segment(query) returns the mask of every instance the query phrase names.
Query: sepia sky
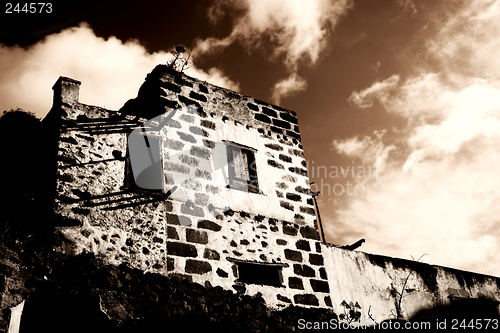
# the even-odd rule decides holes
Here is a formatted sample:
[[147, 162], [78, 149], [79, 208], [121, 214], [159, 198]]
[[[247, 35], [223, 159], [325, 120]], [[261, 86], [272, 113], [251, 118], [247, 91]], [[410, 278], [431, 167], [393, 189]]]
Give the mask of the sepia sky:
[[59, 76], [67, 76], [81, 81], [80, 101], [117, 110], [130, 98], [134, 98], [146, 75], [157, 65], [170, 59], [169, 51], [181, 43], [191, 52], [192, 63], [186, 74], [296, 111], [313, 190], [319, 190], [318, 203], [328, 242], [344, 246], [365, 237], [361, 251], [409, 259], [422, 257], [423, 262], [499, 276], [500, 210], [500, 0], [243, 0], [138, 2], [134, 6], [117, 1], [92, 1], [55, 5], [51, 14], [1, 13], [0, 20], [0, 110], [21, 107], [43, 118], [51, 106], [53, 85]]

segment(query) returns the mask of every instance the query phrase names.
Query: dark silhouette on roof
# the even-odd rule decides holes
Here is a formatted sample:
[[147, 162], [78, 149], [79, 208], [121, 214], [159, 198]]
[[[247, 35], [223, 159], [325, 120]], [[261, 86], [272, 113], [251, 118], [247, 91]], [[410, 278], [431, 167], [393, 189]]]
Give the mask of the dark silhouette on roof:
[[348, 250], [354, 250], [361, 246], [365, 241], [365, 239], [361, 239], [351, 245], [340, 246], [340, 248]]

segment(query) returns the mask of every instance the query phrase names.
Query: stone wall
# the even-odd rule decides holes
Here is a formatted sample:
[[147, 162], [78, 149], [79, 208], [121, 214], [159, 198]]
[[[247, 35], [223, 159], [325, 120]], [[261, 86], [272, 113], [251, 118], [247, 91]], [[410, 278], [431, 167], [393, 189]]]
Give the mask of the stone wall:
[[465, 299], [470, 302], [462, 314], [456, 313], [454, 318], [459, 320], [461, 315], [473, 314], [478, 315], [475, 311], [486, 303], [493, 310], [494, 318], [498, 318], [499, 310], [498, 306], [500, 299], [500, 278], [408, 260], [400, 259], [354, 251], [343, 250], [329, 244], [321, 244], [325, 264], [324, 268], [328, 273], [328, 279], [331, 292], [331, 297], [336, 313], [340, 315], [345, 310], [341, 303], [358, 303], [362, 322], [370, 322], [373, 318], [379, 322], [386, 319], [404, 318], [410, 320], [428, 320], [436, 318], [435, 309], [459, 303]]
[[[270, 307], [283, 307], [294, 304], [331, 308], [328, 284], [315, 228], [315, 215], [296, 116], [294, 112], [193, 79], [159, 66], [147, 77], [137, 96], [117, 112], [79, 103], [78, 98], [79, 81], [62, 78], [54, 85], [55, 103], [49, 119], [58, 113], [62, 121], [58, 140], [56, 202], [54, 210], [59, 221], [59, 230], [68, 240], [65, 252], [76, 254], [89, 251], [116, 265], [124, 263], [144, 271], [166, 275], [175, 274], [202, 284], [207, 281], [231, 290], [245, 289], [250, 296], [260, 292]], [[162, 193], [135, 190], [130, 187], [130, 165], [127, 144], [129, 132], [146, 122], [149, 138], [159, 138], [164, 176]], [[228, 189], [223, 174], [228, 172], [227, 166], [210, 173], [201, 165], [213, 162], [214, 145], [222, 141], [254, 150], [259, 189], [258, 193]], [[238, 264], [260, 264], [278, 267], [281, 285], [277, 294], [275, 286], [239, 283]], [[169, 116], [164, 125], [152, 130], [151, 118], [160, 123]]]
[[3, 290], [0, 305], [0, 331], [27, 333], [44, 331], [57, 332], [143, 332], [167, 330], [194, 332], [210, 329], [220, 332], [290, 332], [297, 331], [298, 319], [328, 321], [338, 319], [332, 310], [291, 306], [283, 311], [271, 311], [260, 294], [251, 296], [214, 286], [209, 283], [200, 284], [154, 273], [145, 273], [139, 269], [133, 269], [125, 265], [118, 266], [106, 264], [100, 259], [88, 253], [66, 257], [53, 251], [48, 245], [56, 247], [60, 244], [47, 233], [43, 240], [45, 250], [32, 243], [42, 241], [41, 237], [35, 236], [28, 242], [18, 243], [11, 248], [0, 244], [0, 266], [3, 270], [2, 283]]
[[[201, 285], [210, 284], [231, 292], [253, 297], [259, 295], [270, 309], [283, 309], [292, 306], [332, 309], [338, 314], [344, 313], [348, 306], [354, 307], [362, 320], [411, 319], [429, 309], [450, 304], [461, 297], [491, 301], [498, 315], [499, 286], [497, 278], [402, 260], [345, 250], [320, 242], [315, 223], [315, 214], [296, 116], [293, 112], [168, 70], [165, 66], [158, 66], [149, 74], [135, 99], [129, 100], [119, 112], [78, 103], [79, 82], [62, 77], [54, 87], [54, 105], [44, 125], [57, 131], [57, 153], [54, 209], [57, 231], [65, 238], [57, 249], [68, 256], [90, 253], [107, 265], [124, 267], [164, 277], [176, 277]], [[131, 184], [129, 134], [143, 124], [148, 137], [159, 142], [158, 149], [161, 153], [162, 188], [158, 191], [136, 190]], [[220, 143], [235, 144], [254, 153], [257, 169], [258, 191], [240, 191], [227, 187], [224, 174], [229, 172], [227, 166], [214, 170], [216, 147]], [[266, 280], [247, 273], [249, 267], [273, 277]]]

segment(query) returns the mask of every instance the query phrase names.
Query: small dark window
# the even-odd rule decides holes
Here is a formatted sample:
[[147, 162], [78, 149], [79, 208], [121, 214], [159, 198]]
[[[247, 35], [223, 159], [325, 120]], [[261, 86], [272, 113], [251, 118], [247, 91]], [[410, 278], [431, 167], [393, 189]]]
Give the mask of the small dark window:
[[263, 264], [251, 263], [237, 263], [238, 271], [238, 281], [244, 283], [251, 284], [270, 285], [268, 286], [282, 287], [282, 276], [281, 271], [282, 267], [276, 266], [271, 266]]
[[163, 193], [163, 170], [161, 154], [161, 140], [153, 136], [137, 132], [130, 135], [128, 141], [128, 155], [126, 169], [126, 175], [125, 184], [127, 188], [131, 190], [146, 191], [152, 193]]
[[258, 185], [257, 173], [254, 152], [252, 150], [234, 145], [227, 145], [227, 149], [229, 181], [229, 188], [239, 190], [247, 191], [253, 193], [260, 193]]

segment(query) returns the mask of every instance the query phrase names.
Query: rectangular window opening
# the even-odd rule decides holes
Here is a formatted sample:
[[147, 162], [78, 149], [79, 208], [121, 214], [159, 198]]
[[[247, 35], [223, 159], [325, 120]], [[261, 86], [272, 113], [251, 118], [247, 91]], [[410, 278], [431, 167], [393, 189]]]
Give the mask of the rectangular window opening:
[[258, 182], [255, 157], [254, 152], [250, 149], [234, 145], [227, 145], [228, 168], [229, 178], [228, 176], [229, 184], [229, 188], [238, 190], [247, 191], [253, 193], [260, 193]]
[[161, 139], [157, 137], [149, 135], [145, 133], [132, 133], [129, 137], [125, 175], [125, 187], [132, 191], [144, 192], [152, 194], [163, 194], [164, 180], [161, 153]]
[[237, 263], [238, 271], [238, 281], [243, 283], [252, 284], [266, 285], [278, 287], [282, 287], [281, 267], [261, 265], [252, 263]]
[[239, 260], [231, 258], [226, 258], [237, 265], [238, 275], [238, 282], [249, 284], [255, 284], [272, 286], [277, 287], [284, 287], [282, 273], [282, 268], [288, 266], [287, 264], [277, 263], [263, 263]]

